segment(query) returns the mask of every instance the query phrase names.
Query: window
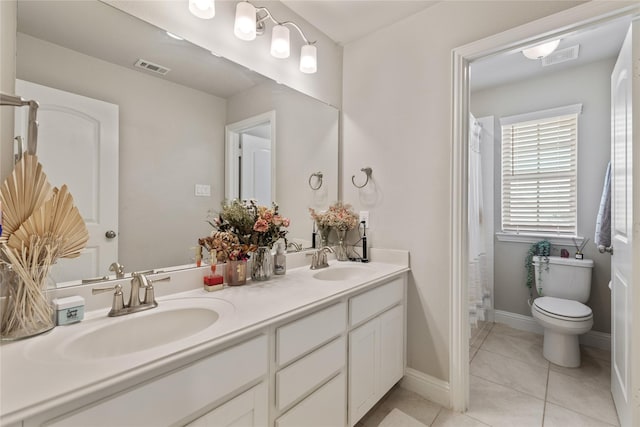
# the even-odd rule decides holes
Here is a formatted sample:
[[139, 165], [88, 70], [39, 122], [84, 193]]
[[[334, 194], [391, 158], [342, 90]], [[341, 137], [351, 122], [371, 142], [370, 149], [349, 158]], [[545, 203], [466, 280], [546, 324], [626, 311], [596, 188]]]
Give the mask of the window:
[[501, 122], [502, 126], [502, 233], [519, 234], [561, 236], [572, 237], [577, 235], [577, 127], [578, 115], [581, 110], [581, 104], [503, 118]]

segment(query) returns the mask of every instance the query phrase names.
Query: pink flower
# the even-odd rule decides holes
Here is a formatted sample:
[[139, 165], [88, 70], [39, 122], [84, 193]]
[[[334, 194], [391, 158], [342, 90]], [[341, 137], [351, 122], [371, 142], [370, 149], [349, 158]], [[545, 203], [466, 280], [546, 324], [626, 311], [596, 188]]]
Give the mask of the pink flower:
[[259, 232], [265, 232], [268, 230], [269, 226], [268, 222], [264, 219], [263, 218], [259, 218], [255, 223], [253, 227], [253, 230]]
[[265, 221], [270, 221], [273, 219], [274, 215], [273, 211], [271, 210], [265, 210], [261, 215], [262, 219], [267, 220]]
[[290, 223], [290, 220], [287, 218], [282, 218], [282, 225], [285, 227], [289, 227]]
[[282, 225], [283, 219], [280, 215], [274, 215], [272, 221], [275, 226], [279, 226]]

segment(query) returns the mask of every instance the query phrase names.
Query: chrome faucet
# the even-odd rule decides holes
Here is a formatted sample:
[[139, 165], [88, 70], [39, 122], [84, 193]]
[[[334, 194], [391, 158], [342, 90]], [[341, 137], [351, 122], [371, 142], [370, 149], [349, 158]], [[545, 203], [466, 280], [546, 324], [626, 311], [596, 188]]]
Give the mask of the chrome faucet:
[[287, 248], [288, 249], [291, 247], [293, 247], [295, 252], [300, 252], [302, 249], [302, 245], [299, 243], [291, 241], [291, 242], [288, 243]]
[[310, 269], [314, 270], [329, 267], [327, 259], [327, 252], [334, 253], [334, 250], [328, 246], [320, 248], [312, 253], [312, 259]]
[[116, 261], [111, 264], [109, 268], [109, 271], [111, 271], [115, 273], [117, 279], [121, 279], [125, 277], [124, 267], [125, 266], [120, 264], [120, 263]]
[[[114, 290], [112, 307], [108, 314], [109, 317], [115, 317], [154, 308], [158, 306], [154, 293], [153, 283], [161, 281], [170, 281], [170, 276], [153, 280], [147, 278], [145, 272], [132, 272], [130, 299], [127, 305], [124, 304], [124, 296], [122, 290], [122, 285], [118, 284], [112, 287], [100, 288], [92, 288], [93, 295]], [[145, 290], [143, 300], [140, 299], [140, 291], [141, 287]]]

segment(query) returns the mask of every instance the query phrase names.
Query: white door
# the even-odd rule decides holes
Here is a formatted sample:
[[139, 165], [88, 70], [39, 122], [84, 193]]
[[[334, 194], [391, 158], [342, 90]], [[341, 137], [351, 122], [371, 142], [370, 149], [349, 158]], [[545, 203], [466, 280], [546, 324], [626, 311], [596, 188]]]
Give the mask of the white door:
[[[640, 314], [640, 306], [637, 295], [633, 293], [634, 281], [638, 282], [638, 274], [640, 270], [639, 255], [633, 253], [634, 233], [639, 233], [638, 226], [639, 210], [633, 206], [634, 196], [633, 180], [638, 193], [638, 171], [634, 180], [633, 160], [633, 151], [640, 148], [634, 140], [638, 140], [639, 135], [633, 135], [634, 123], [632, 107], [635, 98], [635, 107], [640, 108], [638, 85], [640, 78], [637, 71], [633, 73], [632, 65], [640, 60], [638, 52], [640, 45], [640, 24], [636, 21], [630, 28], [621, 50], [612, 74], [611, 85], [612, 133], [612, 151], [611, 155], [612, 173], [612, 227], [611, 232], [613, 252], [611, 274], [612, 296], [612, 393], [622, 427], [640, 425], [639, 407], [640, 393], [638, 378], [640, 366], [637, 349], [640, 342], [638, 326], [634, 335], [634, 321], [637, 325]], [[640, 291], [636, 285], [636, 293]]]
[[[37, 155], [52, 185], [58, 187], [67, 184], [76, 204], [86, 223], [90, 236], [87, 246], [78, 258], [59, 260], [52, 271], [52, 278], [57, 282], [107, 275], [110, 264], [118, 259], [117, 237], [106, 237], [118, 232], [118, 157], [119, 137], [118, 106], [101, 101], [21, 80], [16, 80], [16, 92], [28, 99], [39, 101], [38, 120], [39, 126]], [[16, 132], [25, 135], [26, 116], [16, 114]]]
[[241, 199], [254, 199], [261, 205], [270, 206], [272, 201], [271, 194], [271, 140], [244, 133], [241, 136], [241, 156], [242, 162], [241, 185]]

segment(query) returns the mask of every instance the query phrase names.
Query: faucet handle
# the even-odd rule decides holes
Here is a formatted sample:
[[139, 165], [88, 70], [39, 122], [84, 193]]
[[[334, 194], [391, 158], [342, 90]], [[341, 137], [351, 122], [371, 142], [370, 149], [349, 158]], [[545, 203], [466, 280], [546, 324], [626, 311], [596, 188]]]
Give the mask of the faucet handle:
[[156, 279], [147, 279], [148, 285], [145, 286], [145, 293], [143, 301], [143, 304], [150, 304], [156, 306], [158, 305], [155, 299], [153, 283], [157, 282], [166, 281], [171, 281], [171, 276], [167, 276], [162, 278]]
[[92, 294], [94, 295], [110, 291], [115, 290], [113, 296], [112, 307], [108, 315], [112, 316], [120, 312], [124, 309], [124, 298], [122, 290], [122, 286], [119, 284], [114, 285], [116, 286], [101, 288], [92, 288]]

